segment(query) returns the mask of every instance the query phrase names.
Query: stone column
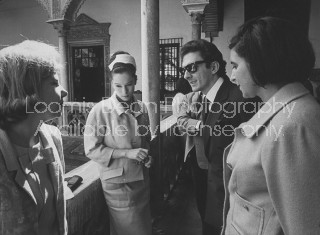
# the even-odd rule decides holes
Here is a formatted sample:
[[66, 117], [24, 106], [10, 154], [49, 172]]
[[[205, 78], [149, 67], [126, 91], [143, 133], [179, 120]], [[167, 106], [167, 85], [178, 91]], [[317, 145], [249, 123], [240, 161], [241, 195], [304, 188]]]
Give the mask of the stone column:
[[201, 23], [204, 17], [203, 13], [204, 13], [205, 6], [209, 4], [209, 0], [181, 0], [182, 4], [187, 13], [191, 16], [192, 28], [192, 40], [202, 39], [201, 38]]
[[197, 12], [193, 12], [191, 13], [190, 13], [192, 25], [192, 40], [196, 40], [201, 39], [201, 23], [203, 19], [204, 18], [202, 13]]
[[160, 120], [160, 76], [160, 70], [159, 47], [159, 0], [141, 0], [141, 21], [142, 63], [142, 100], [150, 104], [148, 106], [152, 129], [156, 134], [159, 130]]
[[159, 196], [160, 201], [163, 196], [162, 177], [161, 145], [160, 138], [160, 73], [159, 38], [159, 0], [141, 0], [141, 24], [142, 70], [142, 99], [146, 104], [148, 109], [152, 135], [158, 136], [157, 141], [152, 145], [153, 149], [153, 153], [155, 168], [156, 186], [155, 188], [157, 196]]
[[48, 21], [46, 22], [52, 24], [57, 31], [58, 32], [59, 46], [59, 50], [61, 57], [62, 67], [60, 77], [60, 82], [61, 84], [69, 93], [68, 97], [65, 98], [65, 101], [68, 101], [70, 96], [69, 86], [68, 71], [68, 67], [67, 60], [68, 62], [67, 53], [68, 55], [67, 49], [68, 51], [66, 36], [67, 32], [69, 28], [69, 23], [71, 22], [64, 20], [51, 20], [53, 21]]

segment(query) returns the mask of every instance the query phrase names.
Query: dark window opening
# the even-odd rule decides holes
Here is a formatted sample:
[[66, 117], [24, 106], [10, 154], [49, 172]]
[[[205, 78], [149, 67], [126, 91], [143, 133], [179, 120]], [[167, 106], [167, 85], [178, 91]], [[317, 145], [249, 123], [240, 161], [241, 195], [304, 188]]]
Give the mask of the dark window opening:
[[182, 44], [182, 38], [172, 38], [168, 39], [160, 39], [160, 80], [161, 78], [160, 85], [160, 101], [170, 103], [172, 98], [177, 92], [177, 82], [183, 75], [180, 74], [180, 57], [179, 52], [180, 54], [180, 48]]
[[105, 91], [104, 82], [104, 63], [103, 46], [87, 46], [83, 47], [72, 47], [72, 68], [73, 81], [74, 101], [83, 102], [81, 101], [92, 102], [97, 102], [101, 101], [104, 96], [104, 89]]

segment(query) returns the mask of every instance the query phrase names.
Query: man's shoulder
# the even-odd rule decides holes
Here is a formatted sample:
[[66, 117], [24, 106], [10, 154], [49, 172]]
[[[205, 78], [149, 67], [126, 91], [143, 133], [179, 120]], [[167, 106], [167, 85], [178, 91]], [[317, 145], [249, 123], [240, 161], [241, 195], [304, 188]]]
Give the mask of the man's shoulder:
[[234, 84], [228, 80], [223, 81], [226, 83], [226, 89], [228, 90], [229, 96], [229, 100], [236, 101], [243, 101], [244, 99], [242, 95], [242, 93], [238, 87], [238, 86]]

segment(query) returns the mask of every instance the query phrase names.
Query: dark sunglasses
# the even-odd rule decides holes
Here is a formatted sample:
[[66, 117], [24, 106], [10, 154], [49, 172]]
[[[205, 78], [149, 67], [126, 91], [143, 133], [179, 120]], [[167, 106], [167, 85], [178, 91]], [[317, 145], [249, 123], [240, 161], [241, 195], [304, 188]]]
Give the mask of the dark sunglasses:
[[193, 73], [197, 72], [198, 68], [198, 64], [199, 65], [203, 63], [206, 63], [206, 61], [196, 61], [193, 63], [189, 64], [182, 68], [181, 69], [182, 74], [185, 74], [186, 71], [188, 71], [188, 73]]

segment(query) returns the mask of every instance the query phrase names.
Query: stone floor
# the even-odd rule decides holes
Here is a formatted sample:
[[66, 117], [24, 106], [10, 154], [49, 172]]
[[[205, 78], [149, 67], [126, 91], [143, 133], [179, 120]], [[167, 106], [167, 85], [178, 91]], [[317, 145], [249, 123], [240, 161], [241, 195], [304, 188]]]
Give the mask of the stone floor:
[[173, 190], [164, 204], [162, 212], [155, 220], [153, 224], [153, 235], [201, 235], [201, 224], [200, 217], [197, 210], [191, 178], [185, 174], [180, 174], [177, 182]]

